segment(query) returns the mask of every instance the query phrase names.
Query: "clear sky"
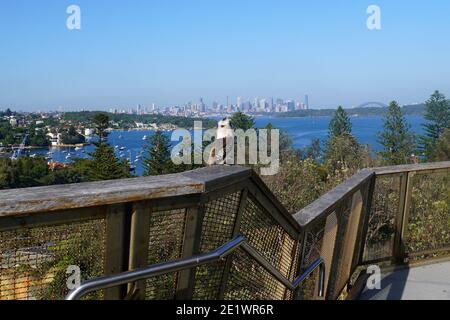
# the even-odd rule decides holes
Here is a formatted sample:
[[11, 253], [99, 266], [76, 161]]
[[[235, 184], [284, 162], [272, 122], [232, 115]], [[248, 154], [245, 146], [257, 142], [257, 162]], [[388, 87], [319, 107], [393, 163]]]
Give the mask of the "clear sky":
[[[401, 103], [423, 102], [436, 88], [450, 96], [450, 0], [371, 0], [316, 0], [312, 1], [288, 0], [85, 0], [0, 0], [0, 110], [9, 107], [24, 110], [36, 110], [84, 107], [94, 109], [142, 105], [175, 105], [203, 98], [209, 105], [214, 99], [224, 104], [228, 95], [233, 102], [238, 95], [244, 100], [256, 97], [277, 97], [301, 100], [308, 93], [311, 107], [355, 106], [367, 101], [387, 102], [395, 98]], [[372, 32], [366, 28], [367, 7], [372, 4], [381, 6], [382, 30]], [[81, 7], [81, 30], [66, 29], [67, 8], [71, 3]]]

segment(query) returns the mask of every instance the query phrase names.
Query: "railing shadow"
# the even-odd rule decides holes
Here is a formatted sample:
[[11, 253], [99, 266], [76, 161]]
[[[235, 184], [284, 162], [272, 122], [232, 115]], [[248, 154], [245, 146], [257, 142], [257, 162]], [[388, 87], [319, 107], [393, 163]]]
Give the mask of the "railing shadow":
[[402, 266], [395, 266], [392, 270], [388, 271], [387, 275], [382, 276], [381, 283], [381, 289], [369, 289], [366, 287], [361, 294], [358, 299], [361, 300], [402, 300], [404, 294], [407, 281], [409, 276], [410, 270], [408, 267]]

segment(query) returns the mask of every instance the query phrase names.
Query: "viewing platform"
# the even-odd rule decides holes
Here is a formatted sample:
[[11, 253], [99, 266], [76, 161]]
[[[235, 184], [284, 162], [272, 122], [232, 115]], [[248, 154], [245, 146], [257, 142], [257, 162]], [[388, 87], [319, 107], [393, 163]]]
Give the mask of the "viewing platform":
[[[215, 166], [172, 175], [0, 191], [0, 299], [154, 299], [237, 300], [368, 299], [372, 300], [399, 299], [450, 299], [450, 162], [443, 162], [368, 169], [364, 169], [294, 215], [290, 214], [252, 169], [236, 166]], [[382, 271], [381, 290], [367, 288], [367, 267], [377, 265]], [[74, 266], [81, 270], [81, 286], [71, 292], [67, 287], [67, 277]]]

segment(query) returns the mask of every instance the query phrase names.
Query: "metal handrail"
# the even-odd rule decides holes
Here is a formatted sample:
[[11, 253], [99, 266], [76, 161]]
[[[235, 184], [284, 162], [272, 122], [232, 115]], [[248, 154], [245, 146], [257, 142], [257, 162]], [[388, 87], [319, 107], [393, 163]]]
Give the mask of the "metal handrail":
[[164, 275], [170, 273], [201, 266], [210, 263], [216, 262], [226, 257], [239, 248], [242, 249], [253, 258], [268, 272], [289, 289], [293, 291], [313, 272], [318, 268], [320, 273], [319, 278], [319, 296], [323, 298], [325, 267], [324, 260], [321, 258], [316, 259], [299, 277], [292, 282], [288, 279], [278, 270], [274, 267], [260, 254], [252, 247], [247, 242], [245, 236], [238, 236], [214, 251], [196, 256], [162, 263], [131, 271], [124, 272], [113, 276], [106, 276], [86, 281], [67, 295], [65, 300], [79, 300], [83, 296], [91, 292], [121, 285], [152, 277]]

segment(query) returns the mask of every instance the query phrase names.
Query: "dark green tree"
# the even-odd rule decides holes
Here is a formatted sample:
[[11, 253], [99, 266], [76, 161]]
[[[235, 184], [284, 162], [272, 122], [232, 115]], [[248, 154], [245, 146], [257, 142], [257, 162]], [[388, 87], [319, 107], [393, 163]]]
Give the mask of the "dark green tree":
[[50, 143], [48, 138], [43, 130], [38, 128], [37, 131], [35, 126], [31, 126], [30, 131], [30, 133], [28, 139], [28, 144], [32, 146], [47, 147]]
[[379, 134], [379, 143], [383, 146], [384, 150], [380, 152], [380, 154], [387, 165], [397, 165], [409, 163], [411, 162], [411, 156], [414, 151], [414, 137], [410, 130], [410, 127], [406, 120], [400, 107], [396, 101], [392, 101], [389, 105], [387, 114], [385, 115], [384, 122], [384, 131]]
[[109, 120], [110, 120], [108, 115], [104, 113], [98, 113], [100, 114], [95, 114], [92, 118], [93, 126], [94, 124], [95, 131], [99, 138], [100, 143], [101, 143], [106, 140], [108, 134], [107, 130], [109, 126]]
[[160, 131], [156, 131], [155, 134], [150, 137], [147, 148], [147, 156], [144, 160], [145, 174], [147, 176], [152, 176], [173, 173], [177, 171], [171, 159], [171, 146], [169, 138]]
[[245, 131], [254, 127], [255, 123], [254, 118], [241, 112], [242, 111], [238, 111], [231, 116], [230, 121], [230, 125], [232, 129], [241, 129]]
[[64, 144], [69, 144], [67, 145], [74, 144], [80, 144], [85, 142], [85, 137], [80, 134], [79, 134], [73, 126], [70, 126], [68, 130], [62, 134], [62, 140]]
[[16, 160], [12, 160], [8, 158], [0, 158], [0, 189], [17, 188], [22, 188], [40, 186], [50, 184], [48, 165], [44, 158], [40, 157], [34, 158], [22, 157]]
[[367, 152], [365, 148], [360, 145], [357, 140], [352, 134], [352, 125], [346, 111], [340, 106], [339, 106], [330, 122], [329, 129], [329, 138], [326, 144], [324, 155], [325, 164], [330, 173], [347, 176], [351, 175], [364, 165], [364, 161], [367, 156]]
[[450, 161], [450, 128], [446, 129], [438, 140], [436, 144], [436, 147], [433, 154], [431, 159], [434, 161]]
[[130, 166], [127, 160], [121, 161], [117, 158], [112, 147], [105, 143], [96, 143], [96, 150], [92, 153], [90, 155], [92, 159], [88, 162], [86, 170], [87, 180], [92, 181], [109, 180], [126, 178], [130, 177]]
[[302, 158], [306, 159], [309, 158], [313, 159], [315, 161], [319, 161], [321, 156], [321, 143], [320, 139], [313, 139], [310, 146], [308, 146], [303, 150], [302, 154]]
[[343, 108], [342, 106], [339, 106], [330, 122], [329, 129], [329, 137], [340, 136], [345, 134], [350, 135], [352, 131], [352, 125], [350, 120], [346, 112]]
[[421, 138], [421, 148], [424, 154], [427, 158], [431, 158], [434, 153], [436, 147], [436, 143], [443, 133], [445, 129], [450, 128], [450, 104], [446, 97], [438, 91], [435, 91], [430, 98], [426, 103], [426, 111], [425, 118], [427, 122], [424, 126], [426, 134]]
[[364, 162], [368, 155], [367, 149], [360, 145], [357, 140], [353, 135], [344, 134], [339, 136], [333, 136], [328, 140], [325, 152], [325, 164], [330, 174], [339, 174], [344, 173], [345, 176], [350, 176], [363, 166], [364, 168]]

